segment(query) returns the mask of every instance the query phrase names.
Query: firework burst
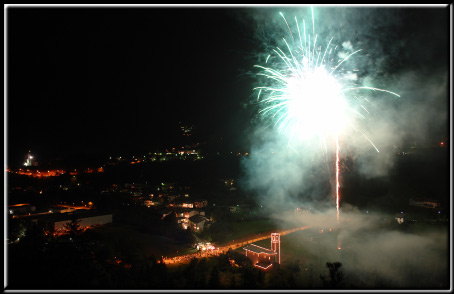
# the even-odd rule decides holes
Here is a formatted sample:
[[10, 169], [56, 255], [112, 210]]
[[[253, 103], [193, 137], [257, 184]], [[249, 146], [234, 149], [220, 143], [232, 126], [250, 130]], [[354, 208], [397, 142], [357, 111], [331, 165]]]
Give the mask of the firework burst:
[[283, 38], [283, 49], [275, 47], [267, 58], [264, 65], [255, 65], [260, 71], [257, 75], [265, 77], [263, 86], [255, 87], [258, 92], [258, 99], [264, 107], [259, 111], [264, 115], [268, 115], [279, 131], [289, 135], [288, 146], [294, 150], [294, 142], [318, 140], [322, 148], [327, 152], [327, 140], [334, 140], [336, 147], [336, 196], [337, 218], [339, 218], [339, 136], [346, 126], [363, 135], [378, 152], [380, 151], [358, 126], [357, 120], [365, 119], [365, 115], [369, 113], [364, 105], [368, 100], [360, 95], [362, 91], [367, 90], [386, 92], [396, 96], [400, 96], [390, 91], [368, 86], [359, 86], [355, 85], [357, 78], [353, 71], [346, 71], [339, 66], [363, 49], [352, 51], [351, 46], [345, 45], [351, 51], [347, 53], [337, 51], [338, 46], [332, 45], [333, 36], [323, 50], [315, 32], [315, 24], [312, 10], [312, 34], [306, 32], [306, 24], [304, 19], [301, 26], [296, 17], [293, 29], [298, 33], [293, 35], [291, 27], [282, 13], [281, 14], [289, 33], [290, 39]]

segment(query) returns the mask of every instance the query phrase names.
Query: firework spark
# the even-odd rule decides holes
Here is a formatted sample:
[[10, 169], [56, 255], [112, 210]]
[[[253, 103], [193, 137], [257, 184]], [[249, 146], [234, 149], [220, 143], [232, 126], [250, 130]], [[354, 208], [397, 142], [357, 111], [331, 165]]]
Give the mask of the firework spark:
[[279, 131], [289, 134], [288, 146], [295, 150], [292, 146], [296, 138], [299, 142], [310, 141], [318, 138], [320, 144], [327, 153], [327, 139], [334, 139], [336, 146], [336, 198], [337, 218], [339, 222], [339, 136], [347, 125], [365, 137], [379, 153], [378, 149], [374, 144], [355, 123], [357, 119], [365, 119], [364, 112], [369, 113], [363, 104], [367, 99], [358, 98], [360, 92], [365, 90], [380, 91], [401, 97], [393, 92], [369, 86], [355, 86], [356, 74], [343, 70], [340, 66], [351, 57], [363, 49], [340, 54], [344, 54], [342, 58], [337, 58], [336, 53], [338, 46], [332, 45], [333, 37], [328, 42], [326, 47], [322, 52], [322, 46], [317, 45], [319, 38], [315, 31], [315, 24], [312, 10], [312, 35], [306, 33], [306, 24], [303, 19], [303, 34], [300, 30], [300, 24], [295, 16], [296, 29], [298, 34], [296, 39], [293, 33], [291, 27], [282, 13], [280, 14], [285, 22], [291, 40], [283, 39], [284, 50], [277, 46], [267, 58], [264, 66], [256, 65], [261, 71], [257, 75], [265, 77], [263, 86], [257, 87], [253, 90], [258, 90], [258, 100], [265, 106], [259, 111], [264, 115], [269, 115]]

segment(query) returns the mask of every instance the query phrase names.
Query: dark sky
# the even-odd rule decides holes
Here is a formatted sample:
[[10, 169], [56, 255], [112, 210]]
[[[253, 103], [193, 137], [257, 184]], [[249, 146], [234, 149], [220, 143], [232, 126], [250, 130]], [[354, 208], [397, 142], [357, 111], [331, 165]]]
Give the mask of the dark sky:
[[[12, 162], [21, 161], [29, 147], [37, 155], [50, 160], [58, 156], [83, 152], [115, 156], [124, 152], [140, 154], [163, 146], [172, 146], [179, 143], [178, 122], [193, 124], [197, 127], [196, 140], [214, 142], [222, 137], [226, 149], [247, 149], [251, 115], [244, 106], [251, 100], [253, 81], [247, 73], [252, 70], [264, 40], [257, 36], [261, 21], [268, 21], [279, 10], [258, 8], [160, 8], [156, 7], [124, 8], [89, 8], [9, 7], [7, 11], [7, 54], [8, 157]], [[448, 9], [425, 9], [395, 10], [391, 13], [370, 10], [344, 23], [371, 21], [370, 16], [381, 19], [395, 15], [401, 21], [375, 30], [415, 36], [414, 42], [424, 42], [426, 52], [407, 52], [401, 57], [393, 56], [399, 64], [398, 72], [421, 63], [445, 67], [446, 54]], [[417, 23], [421, 16], [426, 16], [426, 24]], [[434, 58], [437, 52], [445, 55], [444, 59]], [[430, 35], [436, 39], [431, 41], [423, 38]], [[362, 40], [373, 37], [361, 35]], [[340, 17], [346, 18], [346, 14], [336, 14]], [[439, 43], [444, 49], [436, 48]]]
[[233, 11], [222, 9], [168, 9], [164, 8], [116, 9], [111, 8], [67, 9], [9, 8], [8, 13], [8, 74], [9, 87], [8, 92], [10, 153], [31, 148], [37, 153], [44, 152], [48, 153], [78, 150], [114, 152], [142, 152], [157, 147], [174, 145], [178, 136], [178, 122], [194, 124], [202, 140], [225, 137], [231, 125], [235, 125], [242, 100], [247, 100], [250, 95], [250, 87], [240, 75], [239, 65], [248, 69], [242, 54], [248, 51], [246, 37], [233, 16]]

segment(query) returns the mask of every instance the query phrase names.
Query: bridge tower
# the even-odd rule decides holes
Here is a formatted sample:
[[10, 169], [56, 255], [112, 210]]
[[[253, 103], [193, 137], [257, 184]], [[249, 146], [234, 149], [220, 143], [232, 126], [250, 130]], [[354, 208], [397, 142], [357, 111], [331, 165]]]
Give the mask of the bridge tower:
[[278, 262], [280, 265], [280, 233], [271, 233], [271, 250], [278, 253]]

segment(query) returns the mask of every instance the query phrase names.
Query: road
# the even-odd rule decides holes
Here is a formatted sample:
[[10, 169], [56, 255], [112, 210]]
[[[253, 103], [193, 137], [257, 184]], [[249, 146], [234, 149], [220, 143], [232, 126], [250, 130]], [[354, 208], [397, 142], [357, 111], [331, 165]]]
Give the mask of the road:
[[278, 233], [282, 236], [298, 231], [309, 229], [312, 226], [304, 226], [286, 230], [273, 230], [268, 232], [245, 237], [238, 240], [237, 241], [233, 240], [225, 245], [218, 247], [214, 250], [207, 250], [191, 254], [176, 256], [172, 258], [163, 258], [165, 264], [174, 264], [185, 263], [189, 262], [193, 258], [197, 258], [212, 257], [226, 252], [230, 249], [234, 250], [235, 249], [242, 247], [248, 244], [260, 241], [271, 237], [271, 233]]

